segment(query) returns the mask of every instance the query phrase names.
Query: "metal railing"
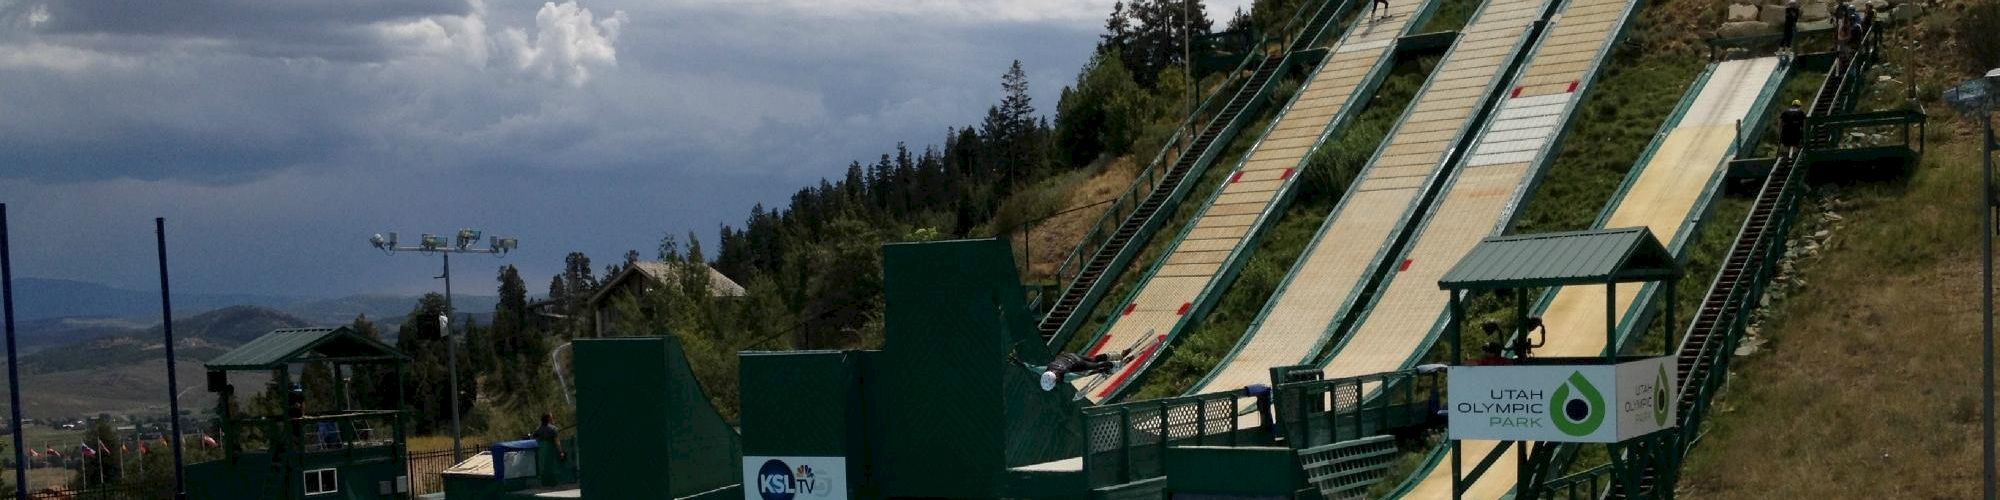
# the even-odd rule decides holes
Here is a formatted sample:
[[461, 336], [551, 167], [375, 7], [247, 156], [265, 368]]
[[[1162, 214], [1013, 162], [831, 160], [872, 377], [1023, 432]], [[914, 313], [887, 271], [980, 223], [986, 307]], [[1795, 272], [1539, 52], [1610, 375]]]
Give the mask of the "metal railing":
[[[1146, 480], [1164, 475], [1164, 456], [1169, 445], [1216, 445], [1237, 446], [1246, 440], [1239, 435], [1241, 419], [1249, 415], [1243, 411], [1242, 400], [1251, 397], [1238, 392], [1198, 395], [1094, 407], [1084, 409], [1082, 422], [1086, 445], [1082, 467], [1088, 485], [1093, 488]], [[1254, 413], [1254, 403], [1249, 412]]]
[[[409, 453], [406, 460], [412, 496], [443, 492], [442, 471], [457, 464], [452, 458], [453, 451], [448, 449], [435, 451]], [[464, 447], [470, 452], [467, 457], [475, 455], [481, 450], [489, 449], [491, 445], [473, 445]]]
[[[65, 488], [46, 488], [36, 491], [31, 491], [25, 499], [32, 500], [169, 500], [173, 498], [173, 484], [169, 481], [147, 481], [119, 484], [110, 486], [75, 489]], [[0, 496], [0, 500], [13, 500], [17, 498], [13, 489], [9, 487]]]
[[[1252, 62], [1266, 59], [1263, 46], [1278, 37], [1266, 36], [1256, 41], [1236, 68], [1228, 72], [1229, 77], [1204, 99], [1201, 103], [1175, 130], [1167, 139], [1161, 149], [1138, 175], [1130, 186], [1116, 199], [1054, 271], [1055, 293], [1062, 293], [1072, 285], [1089, 259], [1097, 255], [1125, 221], [1159, 185], [1176, 160], [1187, 154], [1200, 154], [1194, 150], [1173, 154], [1183, 142], [1191, 143], [1196, 135], [1189, 135], [1196, 123], [1204, 124], [1204, 131], [1213, 126], [1212, 119], [1221, 116], [1217, 98], [1225, 95], [1233, 97], [1241, 91], [1254, 89], [1237, 89], [1250, 77], [1245, 72]], [[1316, 5], [1323, 9], [1348, 0], [1314, 0], [1302, 4], [1278, 35], [1284, 40], [1291, 40], [1303, 35], [1304, 24], [1311, 18], [1308, 13], [1316, 14], [1321, 10], [1307, 8]], [[1030, 310], [1040, 311], [1048, 293], [1041, 287], [1034, 287], [1028, 301]]]
[[1391, 430], [1425, 422], [1434, 417], [1444, 400], [1442, 372], [1423, 374], [1410, 369], [1345, 378], [1305, 381], [1281, 384], [1274, 391], [1277, 425], [1291, 447], [1302, 449], [1368, 437]]

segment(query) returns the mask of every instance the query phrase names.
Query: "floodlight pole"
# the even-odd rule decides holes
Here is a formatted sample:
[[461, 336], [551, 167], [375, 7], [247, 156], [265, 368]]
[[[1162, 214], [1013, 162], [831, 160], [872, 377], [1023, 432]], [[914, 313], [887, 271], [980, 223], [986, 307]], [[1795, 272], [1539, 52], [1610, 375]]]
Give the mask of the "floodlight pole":
[[0, 202], [0, 290], [0, 304], [4, 304], [4, 323], [11, 414], [11, 432], [14, 451], [16, 499], [29, 499], [26, 471], [29, 465], [27, 458], [23, 432], [23, 424], [16, 353], [16, 337], [13, 307], [14, 296], [12, 287], [11, 264], [5, 204]]
[[445, 280], [445, 312], [439, 316], [440, 333], [447, 343], [447, 364], [449, 383], [451, 392], [448, 403], [452, 418], [453, 464], [463, 461], [461, 445], [462, 437], [458, 400], [461, 394], [457, 379], [456, 361], [458, 348], [457, 341], [451, 333], [448, 316], [455, 311], [452, 298], [450, 255], [454, 253], [492, 254], [504, 256], [516, 242], [512, 237], [503, 241], [496, 237], [493, 246], [486, 248], [475, 248], [470, 245], [477, 242], [476, 230], [469, 240], [465, 235], [468, 230], [461, 230], [459, 239], [448, 245], [434, 245], [427, 241], [419, 246], [397, 246], [393, 237], [384, 242], [378, 234], [370, 243], [389, 254], [400, 251], [416, 251], [422, 253], [438, 252], [443, 260], [443, 273], [433, 278]]
[[[170, 429], [175, 435], [173, 444], [174, 460], [174, 495], [177, 500], [184, 500], [188, 498], [185, 482], [179, 407], [178, 403], [180, 392], [177, 383], [176, 364], [167, 259], [164, 231], [164, 218], [156, 218], [156, 242], [160, 274], [162, 313], [162, 325], [164, 333], [167, 374], [170, 395]], [[102, 470], [102, 463], [100, 458], [100, 473]]]

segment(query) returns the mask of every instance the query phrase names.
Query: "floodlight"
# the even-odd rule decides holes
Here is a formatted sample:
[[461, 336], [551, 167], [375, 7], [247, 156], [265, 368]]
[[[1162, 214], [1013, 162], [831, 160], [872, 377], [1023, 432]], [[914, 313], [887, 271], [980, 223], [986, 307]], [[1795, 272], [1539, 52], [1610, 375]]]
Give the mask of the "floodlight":
[[459, 230], [456, 236], [455, 246], [461, 249], [465, 249], [480, 239], [481, 231], [476, 229], [466, 228]]
[[369, 241], [373, 247], [380, 249], [384, 247], [385, 243], [385, 239], [382, 234], [376, 233], [370, 237]]
[[495, 252], [504, 254], [514, 249], [518, 248], [518, 240], [514, 238], [501, 238], [496, 236], [491, 238], [489, 243], [491, 249]]
[[423, 234], [421, 246], [426, 251], [443, 249], [448, 245], [445, 237], [431, 234]]

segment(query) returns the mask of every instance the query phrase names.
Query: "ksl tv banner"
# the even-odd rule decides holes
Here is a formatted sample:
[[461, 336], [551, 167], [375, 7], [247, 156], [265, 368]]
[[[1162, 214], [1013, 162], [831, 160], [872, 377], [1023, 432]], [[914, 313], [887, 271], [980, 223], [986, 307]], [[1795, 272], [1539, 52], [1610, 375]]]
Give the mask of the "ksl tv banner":
[[1453, 366], [1448, 375], [1449, 438], [1456, 439], [1601, 443], [1619, 442], [1675, 426], [1677, 419], [1676, 365], [1671, 357], [1657, 357], [1608, 365]]

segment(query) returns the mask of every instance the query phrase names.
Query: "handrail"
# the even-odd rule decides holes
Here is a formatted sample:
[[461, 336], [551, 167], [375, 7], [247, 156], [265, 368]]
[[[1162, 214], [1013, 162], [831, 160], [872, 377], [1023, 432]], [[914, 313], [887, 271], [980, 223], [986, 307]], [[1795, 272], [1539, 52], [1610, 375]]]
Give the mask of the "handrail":
[[1166, 448], [1176, 444], [1210, 445], [1215, 444], [1233, 446], [1239, 444], [1240, 419], [1242, 415], [1240, 400], [1248, 396], [1240, 392], [1227, 392], [1090, 407], [1083, 409], [1082, 432], [1086, 439], [1081, 469], [1088, 485], [1093, 488], [1134, 482], [1163, 476]]
[[[1412, 418], [1428, 418], [1436, 412], [1432, 406], [1443, 402], [1444, 372], [1421, 373], [1415, 370], [1401, 370], [1334, 379], [1312, 380], [1279, 384], [1275, 390], [1274, 400], [1277, 425], [1291, 447], [1300, 449], [1367, 437], [1378, 432], [1367, 432], [1370, 424], [1377, 431], [1403, 426]], [[1315, 432], [1316, 427], [1325, 429], [1325, 433]], [[1350, 429], [1349, 433], [1342, 435], [1342, 428]]]
[[[1236, 68], [1228, 72], [1229, 77], [1203, 100], [1201, 104], [1178, 126], [1146, 168], [1136, 177], [1133, 183], [1099, 219], [1059, 265], [1052, 276], [1059, 285], [1058, 290], [1067, 290], [1073, 284], [1088, 256], [1095, 256], [1123, 222], [1138, 206], [1141, 193], [1150, 193], [1157, 189], [1158, 183], [1170, 165], [1165, 161], [1199, 117], [1209, 110], [1219, 96], [1226, 94], [1233, 96], [1242, 91], [1225, 92], [1247, 78], [1243, 73], [1251, 61], [1265, 59], [1263, 46], [1271, 41], [1272, 37], [1267, 36], [1257, 40]], [[1307, 9], [1316, 2], [1322, 9], [1338, 0], [1322, 0], [1302, 4], [1280, 32], [1285, 40], [1296, 38], [1291, 32], [1302, 27], [1307, 12], [1318, 13], [1318, 9]], [[1038, 311], [1047, 294], [1038, 288], [1029, 298], [1029, 309]], [[1196, 92], [1196, 88], [1189, 88], [1188, 92]]]

